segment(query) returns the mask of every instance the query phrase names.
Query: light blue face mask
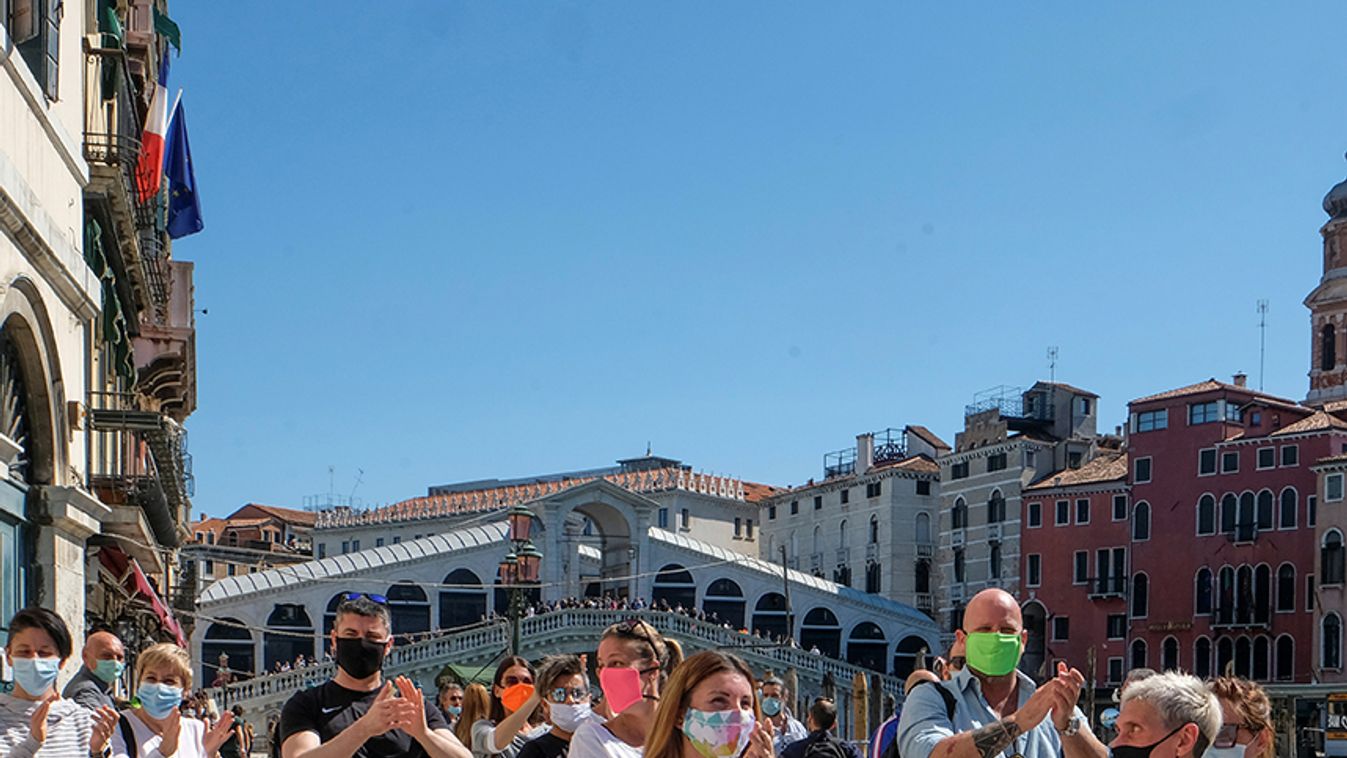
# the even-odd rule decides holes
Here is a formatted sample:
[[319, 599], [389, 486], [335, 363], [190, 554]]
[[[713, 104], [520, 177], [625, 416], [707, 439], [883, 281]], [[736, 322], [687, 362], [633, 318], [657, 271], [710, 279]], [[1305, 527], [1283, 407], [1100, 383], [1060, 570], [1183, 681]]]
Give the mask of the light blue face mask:
[[96, 665], [92, 672], [97, 678], [106, 683], [110, 684], [117, 680], [124, 673], [125, 666], [123, 662], [113, 659], [100, 659]]
[[16, 683], [28, 694], [34, 696], [40, 696], [55, 684], [60, 670], [60, 659], [56, 657], [45, 658], [39, 657], [32, 658], [13, 658], [13, 669]]
[[149, 716], [155, 719], [161, 719], [167, 717], [174, 708], [181, 705], [183, 690], [178, 687], [173, 687], [165, 684], [148, 682], [140, 685], [136, 693], [142, 707]]
[[774, 717], [781, 713], [783, 707], [783, 703], [780, 699], [773, 697], [766, 697], [761, 700], [761, 710], [763, 714], [769, 717]]

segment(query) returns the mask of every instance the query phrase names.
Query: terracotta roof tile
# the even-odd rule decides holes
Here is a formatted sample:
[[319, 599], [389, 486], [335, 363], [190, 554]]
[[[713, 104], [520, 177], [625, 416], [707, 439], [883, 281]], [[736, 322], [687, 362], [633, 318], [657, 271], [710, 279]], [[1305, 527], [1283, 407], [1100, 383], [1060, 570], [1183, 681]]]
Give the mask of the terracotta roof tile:
[[1274, 396], [1244, 387], [1218, 381], [1213, 378], [1205, 381], [1132, 400], [1129, 404], [1135, 404], [1173, 398], [1219, 390], [1232, 391], [1247, 394], [1256, 398], [1263, 398], [1280, 403], [1295, 404], [1291, 400]]
[[1026, 491], [1054, 489], [1125, 480], [1128, 473], [1128, 465], [1127, 456], [1122, 453], [1110, 453], [1097, 456], [1079, 468], [1050, 474], [1040, 481], [1025, 488]]
[[[233, 513], [237, 514], [249, 508], [260, 510], [284, 521], [306, 526], [314, 526], [318, 515], [314, 512], [254, 503], [248, 503]], [[232, 513], [230, 518], [234, 518]]]
[[918, 425], [910, 425], [906, 428], [909, 433], [914, 434], [930, 445], [938, 450], [948, 450], [952, 449], [949, 444], [944, 441], [924, 426]]
[[1347, 429], [1347, 422], [1322, 411], [1316, 411], [1310, 416], [1269, 434], [1268, 437], [1273, 437], [1333, 429]]
[[1073, 394], [1095, 398], [1099, 398], [1098, 394], [1061, 382], [1038, 382], [1037, 384], [1043, 386], [1053, 387], [1064, 390]]

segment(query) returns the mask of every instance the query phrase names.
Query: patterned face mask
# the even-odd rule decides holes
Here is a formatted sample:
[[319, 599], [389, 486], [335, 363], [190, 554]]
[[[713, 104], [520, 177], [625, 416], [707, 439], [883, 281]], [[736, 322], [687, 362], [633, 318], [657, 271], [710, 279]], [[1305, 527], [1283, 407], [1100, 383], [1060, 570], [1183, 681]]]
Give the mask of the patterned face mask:
[[683, 733], [697, 752], [704, 758], [734, 758], [742, 753], [748, 745], [755, 723], [754, 711], [748, 710], [704, 711], [688, 708], [682, 726]]

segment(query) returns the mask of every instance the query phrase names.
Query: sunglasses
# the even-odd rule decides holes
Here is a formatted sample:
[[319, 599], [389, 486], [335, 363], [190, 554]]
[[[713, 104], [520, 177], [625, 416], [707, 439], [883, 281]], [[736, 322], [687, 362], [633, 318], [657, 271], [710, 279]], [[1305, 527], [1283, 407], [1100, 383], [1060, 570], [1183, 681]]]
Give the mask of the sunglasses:
[[1212, 743], [1212, 747], [1221, 748], [1227, 748], [1234, 747], [1237, 743], [1238, 730], [1242, 728], [1250, 732], [1255, 734], [1263, 728], [1261, 725], [1254, 725], [1243, 723], [1230, 723], [1222, 725], [1216, 734]]
[[368, 593], [351, 592], [343, 595], [343, 601], [353, 601], [361, 599], [367, 599], [379, 605], [388, 605], [388, 599], [383, 595]]
[[588, 689], [583, 687], [575, 688], [558, 687], [552, 690], [549, 694], [549, 702], [556, 704], [564, 704], [567, 700], [568, 696], [575, 701], [580, 702], [590, 698], [590, 693]]
[[511, 675], [503, 678], [503, 686], [514, 686], [520, 684], [532, 685], [534, 680], [530, 677], [519, 677]]

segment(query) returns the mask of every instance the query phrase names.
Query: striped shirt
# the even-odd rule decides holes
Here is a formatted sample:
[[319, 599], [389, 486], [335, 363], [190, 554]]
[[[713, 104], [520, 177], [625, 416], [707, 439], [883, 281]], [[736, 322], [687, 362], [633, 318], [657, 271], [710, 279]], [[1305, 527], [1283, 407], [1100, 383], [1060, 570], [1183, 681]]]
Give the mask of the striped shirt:
[[29, 735], [32, 715], [39, 705], [37, 701], [24, 700], [7, 693], [0, 693], [0, 754], [9, 758], [78, 758], [88, 755], [92, 727], [90, 712], [71, 700], [59, 699], [50, 706], [47, 718], [47, 734], [45, 742], [40, 744]]

